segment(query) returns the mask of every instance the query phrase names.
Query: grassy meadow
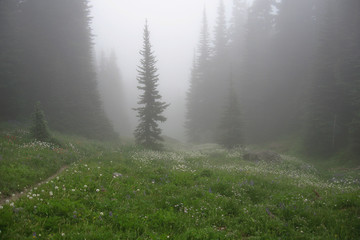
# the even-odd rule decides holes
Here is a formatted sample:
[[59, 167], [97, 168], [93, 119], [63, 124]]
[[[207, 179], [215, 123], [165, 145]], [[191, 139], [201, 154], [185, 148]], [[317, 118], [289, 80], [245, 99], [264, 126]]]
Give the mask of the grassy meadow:
[[[251, 161], [242, 160], [245, 149], [225, 150], [215, 145], [206, 145], [175, 150], [153, 151], [112, 143], [102, 143], [74, 137], [57, 135], [59, 142], [50, 144], [31, 140], [26, 131], [14, 129], [0, 132], [0, 239], [166, 239], [345, 239], [360, 239], [360, 177], [359, 170], [320, 171], [310, 164], [289, 156], [282, 155], [282, 160], [277, 162]], [[64, 166], [63, 171], [48, 180]]]

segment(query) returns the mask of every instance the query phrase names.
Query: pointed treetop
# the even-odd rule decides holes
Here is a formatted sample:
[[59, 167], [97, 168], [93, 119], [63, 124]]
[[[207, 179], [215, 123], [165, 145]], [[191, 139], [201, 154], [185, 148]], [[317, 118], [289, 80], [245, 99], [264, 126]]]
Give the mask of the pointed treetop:
[[223, 55], [225, 53], [225, 49], [227, 44], [227, 28], [225, 12], [225, 8], [224, 4], [222, 0], [219, 0], [218, 14], [217, 16], [216, 23], [214, 31], [215, 33], [214, 46], [214, 50], [215, 56]]

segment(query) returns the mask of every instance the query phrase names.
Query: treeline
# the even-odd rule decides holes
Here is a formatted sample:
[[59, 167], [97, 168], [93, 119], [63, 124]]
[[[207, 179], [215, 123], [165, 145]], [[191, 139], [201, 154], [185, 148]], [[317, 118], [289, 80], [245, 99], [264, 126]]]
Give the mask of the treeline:
[[[189, 141], [196, 143], [217, 142], [227, 145], [226, 141], [232, 141], [232, 145], [244, 143], [259, 143], [271, 141], [287, 136], [296, 136], [303, 139], [305, 151], [312, 154], [332, 154], [345, 149], [353, 153], [359, 153], [360, 143], [360, 0], [288, 0], [284, 1], [270, 0], [255, 0], [251, 7], [247, 8], [246, 1], [234, 0], [231, 21], [227, 22], [221, 0], [212, 39], [210, 35], [205, 11], [200, 36], [200, 40], [195, 57], [187, 99], [187, 115], [186, 128]], [[223, 137], [225, 119], [229, 119], [229, 115], [233, 126], [227, 129], [229, 137], [225, 141]], [[233, 108], [238, 101], [235, 115], [227, 113], [224, 109]], [[238, 134], [241, 127], [241, 138], [230, 139]], [[234, 92], [229, 98], [229, 89]]]
[[104, 113], [97, 89], [96, 77], [92, 54], [92, 38], [90, 26], [89, 6], [86, 0], [28, 0], [24, 1], [18, 0], [1, 0], [0, 5], [0, 121], [19, 121], [23, 122], [30, 118], [36, 102], [41, 102], [51, 128], [63, 132], [82, 135], [93, 138], [111, 138], [116, 137], [111, 125]]

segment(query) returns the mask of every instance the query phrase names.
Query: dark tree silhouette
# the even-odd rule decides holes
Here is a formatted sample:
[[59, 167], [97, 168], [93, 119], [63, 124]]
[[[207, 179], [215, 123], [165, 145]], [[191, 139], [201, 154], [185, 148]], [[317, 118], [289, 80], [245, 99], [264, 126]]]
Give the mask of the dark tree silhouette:
[[41, 108], [40, 102], [37, 102], [36, 106], [35, 104], [35, 109], [33, 115], [33, 124], [30, 130], [31, 136], [36, 139], [40, 141], [47, 141], [51, 139], [51, 137], [48, 129], [46, 120], [45, 119], [45, 115]]
[[360, 22], [359, 12], [360, 8], [360, 2], [355, 0], [347, 0], [340, 3], [335, 1], [327, 3], [327, 13], [322, 17], [321, 32], [321, 43], [317, 56], [317, 62], [315, 70], [315, 78], [312, 85], [312, 89], [310, 101], [307, 136], [306, 141], [307, 150], [311, 153], [327, 155], [332, 154], [349, 146], [356, 150], [360, 139], [359, 118], [359, 92], [360, 40], [360, 32], [358, 26]]
[[201, 29], [200, 33], [200, 37], [197, 54], [195, 53], [193, 65], [191, 72], [190, 86], [187, 95], [187, 111], [185, 127], [188, 140], [193, 143], [198, 143], [205, 142], [208, 129], [204, 123], [206, 122], [205, 107], [207, 95], [206, 87], [208, 84], [209, 66], [210, 68], [210, 40], [208, 28], [207, 17], [205, 9], [204, 9]]
[[143, 48], [140, 52], [142, 58], [140, 61], [141, 65], [138, 68], [138, 75], [137, 79], [139, 84], [137, 88], [143, 92], [140, 96], [138, 103], [142, 107], [134, 108], [138, 113], [139, 123], [134, 133], [137, 144], [141, 145], [147, 148], [158, 149], [162, 147], [162, 144], [158, 142], [163, 140], [161, 136], [161, 130], [159, 127], [158, 122], [163, 122], [167, 120], [162, 114], [163, 112], [169, 105], [161, 101], [161, 96], [157, 88], [159, 79], [157, 74], [156, 61], [150, 41], [150, 34], [147, 21], [144, 28], [143, 41]]
[[218, 143], [229, 149], [231, 148], [238, 147], [242, 143], [241, 122], [241, 114], [237, 95], [234, 89], [233, 84], [231, 79], [228, 98], [222, 118], [219, 126], [217, 138], [218, 139]]
[[100, 139], [116, 137], [110, 124], [104, 113], [97, 89], [96, 78], [92, 53], [93, 42], [90, 24], [90, 8], [87, 0], [72, 1], [68, 0], [58, 1], [50, 0], [13, 1], [0, 1], [0, 119], [23, 121], [31, 114], [34, 105], [37, 101], [41, 102], [48, 118], [50, 127], [59, 131]]

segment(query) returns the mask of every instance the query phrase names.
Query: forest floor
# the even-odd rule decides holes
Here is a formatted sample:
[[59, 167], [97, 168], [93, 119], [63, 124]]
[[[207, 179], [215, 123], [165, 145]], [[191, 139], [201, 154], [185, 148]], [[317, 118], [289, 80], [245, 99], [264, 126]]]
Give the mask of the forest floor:
[[[282, 155], [279, 161], [244, 161], [245, 149], [226, 150], [214, 145], [204, 145], [191, 148], [171, 149], [160, 152], [141, 149], [130, 145], [126, 146], [115, 143], [104, 143], [73, 137], [60, 136], [61, 147], [31, 140], [26, 131], [18, 130], [0, 132], [0, 197], [3, 201], [0, 205], [0, 239], [360, 239], [360, 172], [355, 169], [321, 171], [308, 163], [290, 156]], [[57, 173], [63, 166], [69, 166], [61, 172]], [[10, 199], [14, 193], [16, 199]]]

